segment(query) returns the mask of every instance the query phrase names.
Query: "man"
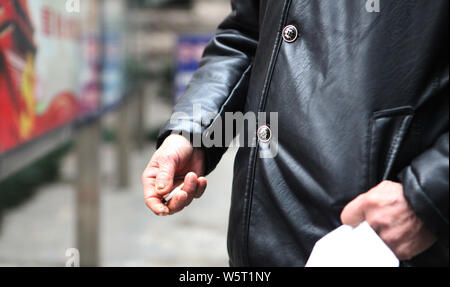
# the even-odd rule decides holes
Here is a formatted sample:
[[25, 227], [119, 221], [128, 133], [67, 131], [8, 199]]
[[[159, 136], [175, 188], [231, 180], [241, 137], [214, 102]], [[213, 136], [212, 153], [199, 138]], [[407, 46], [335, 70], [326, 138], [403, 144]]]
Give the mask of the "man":
[[[343, 223], [355, 226], [366, 220], [402, 262], [403, 266], [448, 265], [449, 141], [448, 72], [448, 1], [375, 0], [232, 0], [233, 11], [220, 26], [214, 38], [205, 51], [201, 65], [186, 93], [175, 106], [175, 112], [184, 114], [163, 127], [158, 143], [159, 147], [143, 174], [146, 203], [159, 216], [176, 213], [202, 194], [206, 187], [205, 175], [215, 167], [226, 149], [221, 147], [193, 147], [190, 140], [174, 133], [180, 131], [194, 136], [222, 123], [221, 118], [227, 112], [278, 113], [278, 126], [275, 132], [270, 118], [267, 123], [258, 122], [258, 145], [241, 147], [235, 161], [232, 202], [229, 225], [228, 243], [231, 266], [304, 266], [316, 241]], [[259, 157], [259, 151], [276, 139], [278, 153], [272, 157]], [[201, 114], [218, 113], [212, 121], [197, 121], [194, 105], [201, 105]], [[184, 180], [184, 187], [165, 205], [163, 198]]]

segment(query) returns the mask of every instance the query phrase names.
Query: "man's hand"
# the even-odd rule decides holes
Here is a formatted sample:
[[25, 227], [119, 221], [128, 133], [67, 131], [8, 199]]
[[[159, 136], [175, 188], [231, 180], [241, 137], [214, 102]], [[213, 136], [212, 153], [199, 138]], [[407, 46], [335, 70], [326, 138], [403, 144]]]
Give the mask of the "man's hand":
[[437, 239], [424, 225], [422, 221], [418, 218], [405, 198], [403, 194], [403, 188], [401, 184], [388, 181], [384, 181], [370, 191], [359, 196], [345, 207], [341, 215], [342, 223], [356, 227], [363, 221], [367, 221], [370, 226], [376, 231], [381, 238], [390, 248], [400, 260], [408, 260], [424, 251], [433, 245]]
[[[191, 203], [193, 199], [201, 197], [205, 190], [207, 183], [206, 178], [200, 177], [203, 173], [204, 167], [204, 153], [199, 149], [194, 149], [189, 141], [185, 138], [179, 135], [169, 135], [160, 148], [156, 151], [142, 175], [142, 180], [146, 205], [157, 215], [164, 216], [178, 212]], [[166, 204], [161, 200], [174, 189], [184, 182], [183, 188]]]

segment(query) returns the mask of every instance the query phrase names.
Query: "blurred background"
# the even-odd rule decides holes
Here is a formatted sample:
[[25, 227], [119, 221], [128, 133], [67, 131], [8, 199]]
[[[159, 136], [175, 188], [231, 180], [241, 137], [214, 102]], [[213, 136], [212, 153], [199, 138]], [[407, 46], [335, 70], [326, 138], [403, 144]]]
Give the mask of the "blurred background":
[[81, 266], [228, 266], [226, 240], [234, 151], [230, 150], [224, 157], [216, 171], [208, 177], [209, 185], [205, 196], [177, 215], [164, 218], [153, 215], [145, 206], [140, 179], [142, 172], [155, 149], [155, 140], [159, 129], [170, 116], [172, 105], [183, 92], [198, 63], [203, 50], [220, 22], [232, 10], [228, 0], [0, 0], [0, 266], [63, 266], [76, 255], [69, 248], [79, 249]]

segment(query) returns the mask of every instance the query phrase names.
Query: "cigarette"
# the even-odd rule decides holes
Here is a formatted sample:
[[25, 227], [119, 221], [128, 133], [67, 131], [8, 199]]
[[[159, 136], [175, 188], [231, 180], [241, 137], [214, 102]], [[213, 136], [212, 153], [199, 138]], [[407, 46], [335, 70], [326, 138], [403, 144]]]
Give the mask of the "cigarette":
[[173, 190], [164, 198], [162, 200], [164, 204], [168, 203], [175, 195], [178, 191], [179, 191], [184, 187], [184, 183], [182, 184], [181, 185], [177, 187]]

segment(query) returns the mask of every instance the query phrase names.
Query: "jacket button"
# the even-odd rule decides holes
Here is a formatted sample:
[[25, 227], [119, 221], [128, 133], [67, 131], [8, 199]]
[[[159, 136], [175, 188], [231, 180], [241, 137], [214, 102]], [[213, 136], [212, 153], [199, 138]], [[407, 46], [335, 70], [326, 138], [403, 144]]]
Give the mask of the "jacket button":
[[298, 37], [298, 29], [293, 25], [287, 25], [283, 30], [282, 35], [285, 42], [290, 43], [295, 42]]
[[270, 128], [266, 125], [263, 125], [258, 129], [257, 134], [259, 141], [266, 143], [270, 141], [272, 137], [272, 133]]

